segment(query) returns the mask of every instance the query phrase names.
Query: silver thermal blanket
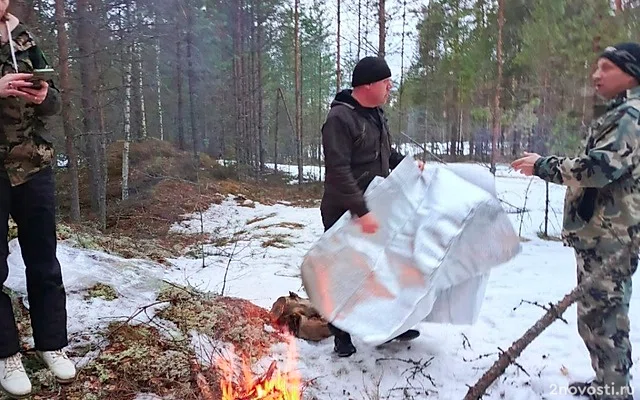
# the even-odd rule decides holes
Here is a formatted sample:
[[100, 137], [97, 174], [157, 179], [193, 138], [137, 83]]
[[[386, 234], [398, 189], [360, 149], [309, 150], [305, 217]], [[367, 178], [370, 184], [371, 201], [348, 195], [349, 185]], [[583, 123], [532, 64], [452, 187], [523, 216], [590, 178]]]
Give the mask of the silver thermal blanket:
[[380, 223], [380, 228], [374, 235], [362, 233], [360, 227], [348, 212], [316, 242], [305, 256], [301, 269], [302, 280], [309, 299], [322, 316], [339, 328], [373, 345], [381, 344], [423, 321], [456, 324], [473, 324], [477, 320], [491, 269], [509, 261], [520, 252], [520, 240], [496, 195], [494, 176], [484, 167], [472, 164], [428, 165], [421, 172], [411, 157], [406, 157], [386, 179], [377, 176], [364, 193], [367, 204]]

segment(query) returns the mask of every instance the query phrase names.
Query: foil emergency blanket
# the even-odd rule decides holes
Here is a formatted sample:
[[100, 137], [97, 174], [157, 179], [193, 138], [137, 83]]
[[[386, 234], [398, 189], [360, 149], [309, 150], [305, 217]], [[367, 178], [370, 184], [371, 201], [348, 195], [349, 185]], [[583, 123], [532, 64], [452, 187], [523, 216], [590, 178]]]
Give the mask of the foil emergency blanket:
[[496, 195], [494, 176], [485, 167], [470, 164], [426, 165], [421, 172], [411, 157], [406, 157], [385, 180], [378, 176], [366, 189], [365, 198], [370, 209], [377, 218], [380, 228], [374, 235], [364, 234], [348, 212], [316, 242], [305, 256], [301, 269], [302, 281], [309, 299], [322, 316], [339, 328], [372, 345], [382, 344], [422, 321], [457, 324], [472, 324], [476, 322], [481, 307], [490, 270], [513, 259], [520, 251], [520, 239]]

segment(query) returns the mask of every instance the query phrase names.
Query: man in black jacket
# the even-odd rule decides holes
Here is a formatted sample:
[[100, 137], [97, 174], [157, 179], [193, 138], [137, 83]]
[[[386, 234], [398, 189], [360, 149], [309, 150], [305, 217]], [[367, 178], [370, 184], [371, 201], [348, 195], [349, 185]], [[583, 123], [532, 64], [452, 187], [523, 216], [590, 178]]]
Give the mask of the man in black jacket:
[[[322, 129], [322, 136], [326, 173], [324, 185], [324, 193], [321, 204], [321, 213], [325, 231], [335, 224], [345, 212], [350, 211], [362, 228], [363, 232], [373, 234], [378, 230], [379, 225], [377, 219], [369, 210], [363, 195], [367, 187], [376, 176], [387, 177], [392, 169], [398, 165], [404, 157], [391, 147], [391, 140], [387, 120], [381, 107], [387, 102], [392, 85], [390, 69], [384, 59], [377, 57], [365, 57], [358, 62], [353, 71], [352, 78], [352, 89], [344, 89], [336, 95]], [[335, 352], [342, 357], [348, 357], [356, 352], [349, 334], [329, 324], [335, 339]], [[409, 330], [395, 339], [413, 339], [419, 335], [419, 331]]]

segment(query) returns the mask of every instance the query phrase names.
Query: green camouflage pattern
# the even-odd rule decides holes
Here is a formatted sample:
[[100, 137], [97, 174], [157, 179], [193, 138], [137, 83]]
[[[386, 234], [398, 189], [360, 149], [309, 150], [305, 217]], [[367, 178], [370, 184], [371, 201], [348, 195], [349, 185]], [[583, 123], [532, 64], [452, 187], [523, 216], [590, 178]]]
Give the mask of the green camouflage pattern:
[[[30, 176], [52, 164], [54, 157], [54, 151], [51, 142], [45, 139], [46, 125], [42, 117], [50, 116], [57, 113], [60, 108], [59, 94], [52, 82], [48, 82], [50, 86], [47, 97], [41, 105], [28, 104], [25, 100], [14, 97], [0, 98], [0, 173], [8, 178], [13, 186], [26, 182]], [[48, 63], [43, 53], [38, 47], [33, 35], [29, 32], [23, 24], [19, 24], [12, 32], [15, 55], [18, 67], [18, 72], [30, 72], [34, 69], [49, 68]], [[9, 43], [2, 43], [0, 47], [0, 69], [2, 76], [15, 72], [14, 64]]]
[[590, 287], [577, 303], [578, 331], [589, 353], [592, 367], [596, 374], [587, 394], [592, 394], [594, 399], [603, 400], [633, 399], [633, 389], [630, 385], [631, 377], [629, 372], [632, 366], [632, 351], [629, 335], [630, 328], [629, 311], [629, 304], [632, 292], [632, 277], [637, 268], [638, 260], [637, 251], [625, 247], [611, 253], [604, 253], [593, 249], [576, 251], [578, 285], [588, 276], [598, 273], [599, 269], [604, 269], [604, 277], [595, 281], [594, 285]]
[[625, 98], [611, 104], [607, 112], [592, 123], [587, 139], [584, 154], [575, 158], [552, 156], [542, 157], [535, 163], [534, 174], [544, 180], [566, 186], [562, 236], [565, 244], [578, 249], [598, 249], [611, 251], [637, 242], [640, 221], [640, 86], [627, 91]]
[[592, 123], [586, 142], [584, 154], [575, 158], [552, 156], [542, 157], [534, 164], [534, 175], [547, 181], [566, 186], [562, 233], [564, 244], [575, 248], [578, 284], [589, 276], [598, 275], [593, 284], [578, 301], [578, 331], [588, 350], [596, 377], [584, 394], [598, 400], [628, 400], [633, 398], [630, 371], [632, 364], [632, 351], [629, 336], [629, 304], [632, 288], [632, 277], [637, 268], [640, 219], [640, 87], [635, 87], [610, 103], [606, 113]]

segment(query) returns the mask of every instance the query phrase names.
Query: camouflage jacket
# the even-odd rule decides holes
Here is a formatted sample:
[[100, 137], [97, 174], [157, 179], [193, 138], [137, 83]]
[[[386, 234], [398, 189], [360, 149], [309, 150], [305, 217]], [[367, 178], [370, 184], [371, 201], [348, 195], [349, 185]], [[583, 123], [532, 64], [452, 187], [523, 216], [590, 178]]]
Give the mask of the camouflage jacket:
[[[53, 147], [51, 141], [47, 139], [45, 121], [43, 117], [51, 116], [59, 112], [61, 105], [59, 93], [51, 81], [49, 85], [47, 98], [39, 105], [29, 104], [23, 100], [15, 97], [0, 98], [0, 177], [8, 178], [13, 186], [26, 182], [33, 174], [51, 165], [54, 157]], [[48, 63], [43, 53], [37, 45], [33, 36], [21, 22], [11, 33], [13, 41], [16, 60], [19, 72], [29, 72], [34, 69], [49, 68]], [[11, 47], [8, 42], [0, 44], [0, 65], [2, 76], [15, 71], [13, 58], [11, 54]]]
[[589, 249], [594, 248], [615, 250], [621, 246], [637, 242], [640, 225], [640, 85], [630, 90], [610, 104], [607, 112], [591, 124], [584, 154], [575, 158], [551, 156], [539, 158], [534, 167], [534, 174], [544, 180], [566, 186], [562, 236], [565, 244], [578, 249]]

